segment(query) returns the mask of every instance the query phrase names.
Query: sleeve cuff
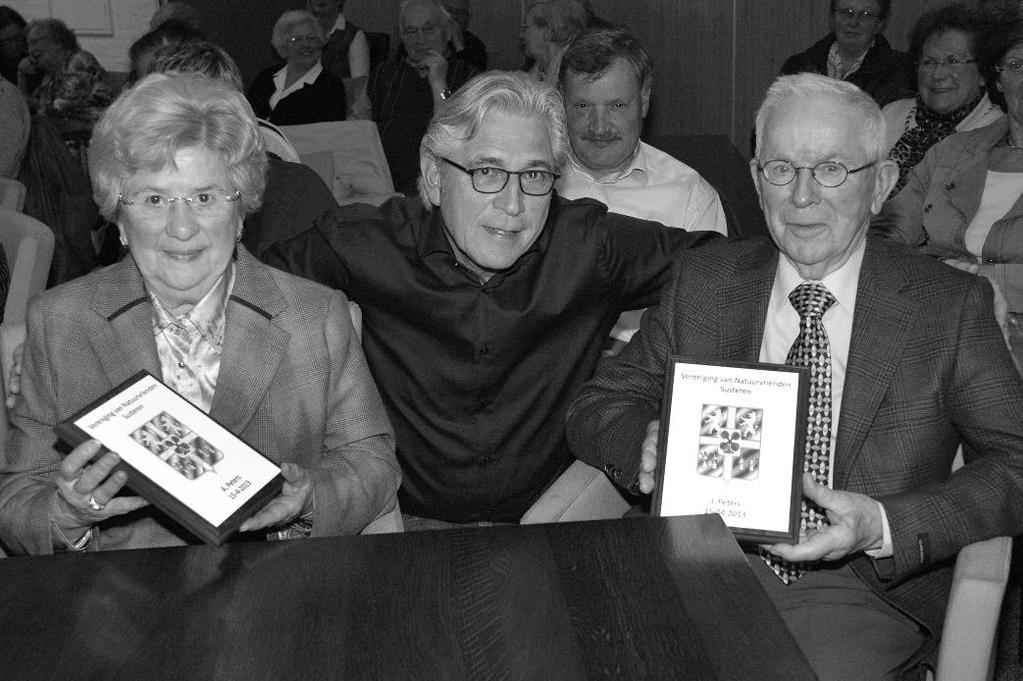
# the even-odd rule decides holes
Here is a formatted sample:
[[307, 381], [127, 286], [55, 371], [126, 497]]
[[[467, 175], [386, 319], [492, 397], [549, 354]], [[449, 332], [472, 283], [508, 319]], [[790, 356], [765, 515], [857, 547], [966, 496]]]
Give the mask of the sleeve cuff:
[[886, 512], [884, 506], [880, 502], [876, 502], [881, 513], [883, 538], [881, 547], [864, 551], [867, 555], [874, 559], [886, 558], [893, 556], [893, 550], [891, 532]]

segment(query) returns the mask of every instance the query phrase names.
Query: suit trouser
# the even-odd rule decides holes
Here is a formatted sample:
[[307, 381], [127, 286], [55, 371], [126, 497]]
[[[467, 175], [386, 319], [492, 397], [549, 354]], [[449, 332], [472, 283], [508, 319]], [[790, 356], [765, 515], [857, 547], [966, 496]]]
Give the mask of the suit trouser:
[[768, 593], [799, 646], [822, 681], [850, 681], [906, 678], [900, 676], [906, 669], [917, 665], [922, 648], [929, 640], [916, 623], [884, 601], [859, 579], [848, 565], [837, 566], [825, 564], [825, 568], [810, 570], [790, 585], [785, 585], [756, 554], [747, 554], [751, 567]]

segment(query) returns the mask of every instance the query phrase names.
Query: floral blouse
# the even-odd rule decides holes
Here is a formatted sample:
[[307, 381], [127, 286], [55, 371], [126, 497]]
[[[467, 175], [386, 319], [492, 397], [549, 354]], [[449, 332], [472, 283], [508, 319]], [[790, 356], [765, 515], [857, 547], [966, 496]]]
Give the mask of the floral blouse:
[[46, 75], [30, 97], [30, 105], [35, 113], [55, 118], [84, 123], [91, 126], [111, 103], [113, 98], [112, 92], [105, 80], [105, 71], [91, 53], [81, 50], [71, 55], [59, 76]]

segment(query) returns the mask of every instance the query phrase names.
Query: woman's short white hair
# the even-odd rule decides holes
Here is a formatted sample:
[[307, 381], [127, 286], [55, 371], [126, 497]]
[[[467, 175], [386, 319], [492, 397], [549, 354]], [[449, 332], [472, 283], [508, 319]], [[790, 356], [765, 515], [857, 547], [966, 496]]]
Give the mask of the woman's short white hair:
[[852, 83], [812, 73], [802, 73], [778, 77], [769, 88], [757, 112], [755, 121], [756, 149], [755, 156], [762, 161], [772, 160], [759, 158], [766, 124], [775, 109], [783, 103], [792, 99], [811, 99], [830, 96], [838, 99], [850, 107], [853, 118], [858, 118], [862, 123], [865, 136], [864, 147], [871, 162], [878, 162], [887, 157], [888, 151], [886, 143], [886, 124], [880, 108], [874, 99]]
[[123, 193], [128, 178], [139, 172], [155, 172], [173, 165], [177, 151], [196, 147], [203, 148], [220, 157], [227, 167], [229, 188], [241, 192], [239, 204], [244, 215], [253, 212], [261, 205], [267, 164], [262, 135], [250, 106], [241, 92], [224, 81], [196, 74], [150, 74], [117, 99], [105, 112], [94, 129], [88, 155], [94, 198], [103, 217], [116, 222], [119, 207], [118, 196]]
[[321, 24], [312, 13], [306, 10], [291, 10], [283, 13], [278, 19], [273, 28], [271, 43], [281, 57], [285, 59], [285, 44], [293, 27], [307, 24], [311, 26], [313, 32], [322, 44], [326, 41], [326, 34]]

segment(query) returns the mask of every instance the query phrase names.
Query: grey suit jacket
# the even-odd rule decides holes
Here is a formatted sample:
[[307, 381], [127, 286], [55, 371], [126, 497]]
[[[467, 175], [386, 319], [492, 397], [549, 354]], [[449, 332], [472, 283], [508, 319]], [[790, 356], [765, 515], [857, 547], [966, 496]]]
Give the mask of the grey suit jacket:
[[[1023, 532], [1023, 387], [993, 316], [991, 286], [982, 278], [962, 273], [896, 244], [872, 237], [868, 241], [859, 280], [834, 466], [834, 488], [865, 494], [883, 502], [892, 529], [894, 557], [874, 561], [862, 554], [850, 560], [856, 573], [884, 598], [925, 625], [936, 637], [940, 631], [951, 577], [951, 561], [961, 547], [979, 539]], [[768, 304], [779, 255], [773, 243], [766, 237], [694, 249], [682, 255], [676, 265], [674, 282], [656, 312], [645, 317], [640, 333], [618, 357], [601, 365], [570, 411], [567, 434], [577, 457], [605, 470], [627, 488], [637, 479], [640, 447], [648, 421], [658, 418], [668, 354], [708, 359], [758, 361]], [[976, 451], [961, 470], [951, 474], [952, 462], [961, 440]]]
[[[356, 533], [377, 516], [393, 508], [400, 472], [394, 455], [393, 432], [351, 324], [347, 301], [341, 293], [265, 266], [239, 246], [235, 285], [227, 307], [222, 365], [209, 414], [276, 463], [295, 462], [309, 470], [314, 486], [313, 535]], [[151, 309], [138, 268], [130, 256], [119, 263], [47, 292], [31, 305], [23, 367], [21, 396], [11, 414], [12, 430], [0, 475], [0, 539], [15, 553], [43, 554], [53, 550], [48, 511], [56, 490], [53, 480], [61, 458], [55, 447], [54, 425], [142, 369], [161, 375], [151, 319]], [[162, 546], [197, 541], [153, 507], [102, 523], [90, 548], [105, 549]]]

